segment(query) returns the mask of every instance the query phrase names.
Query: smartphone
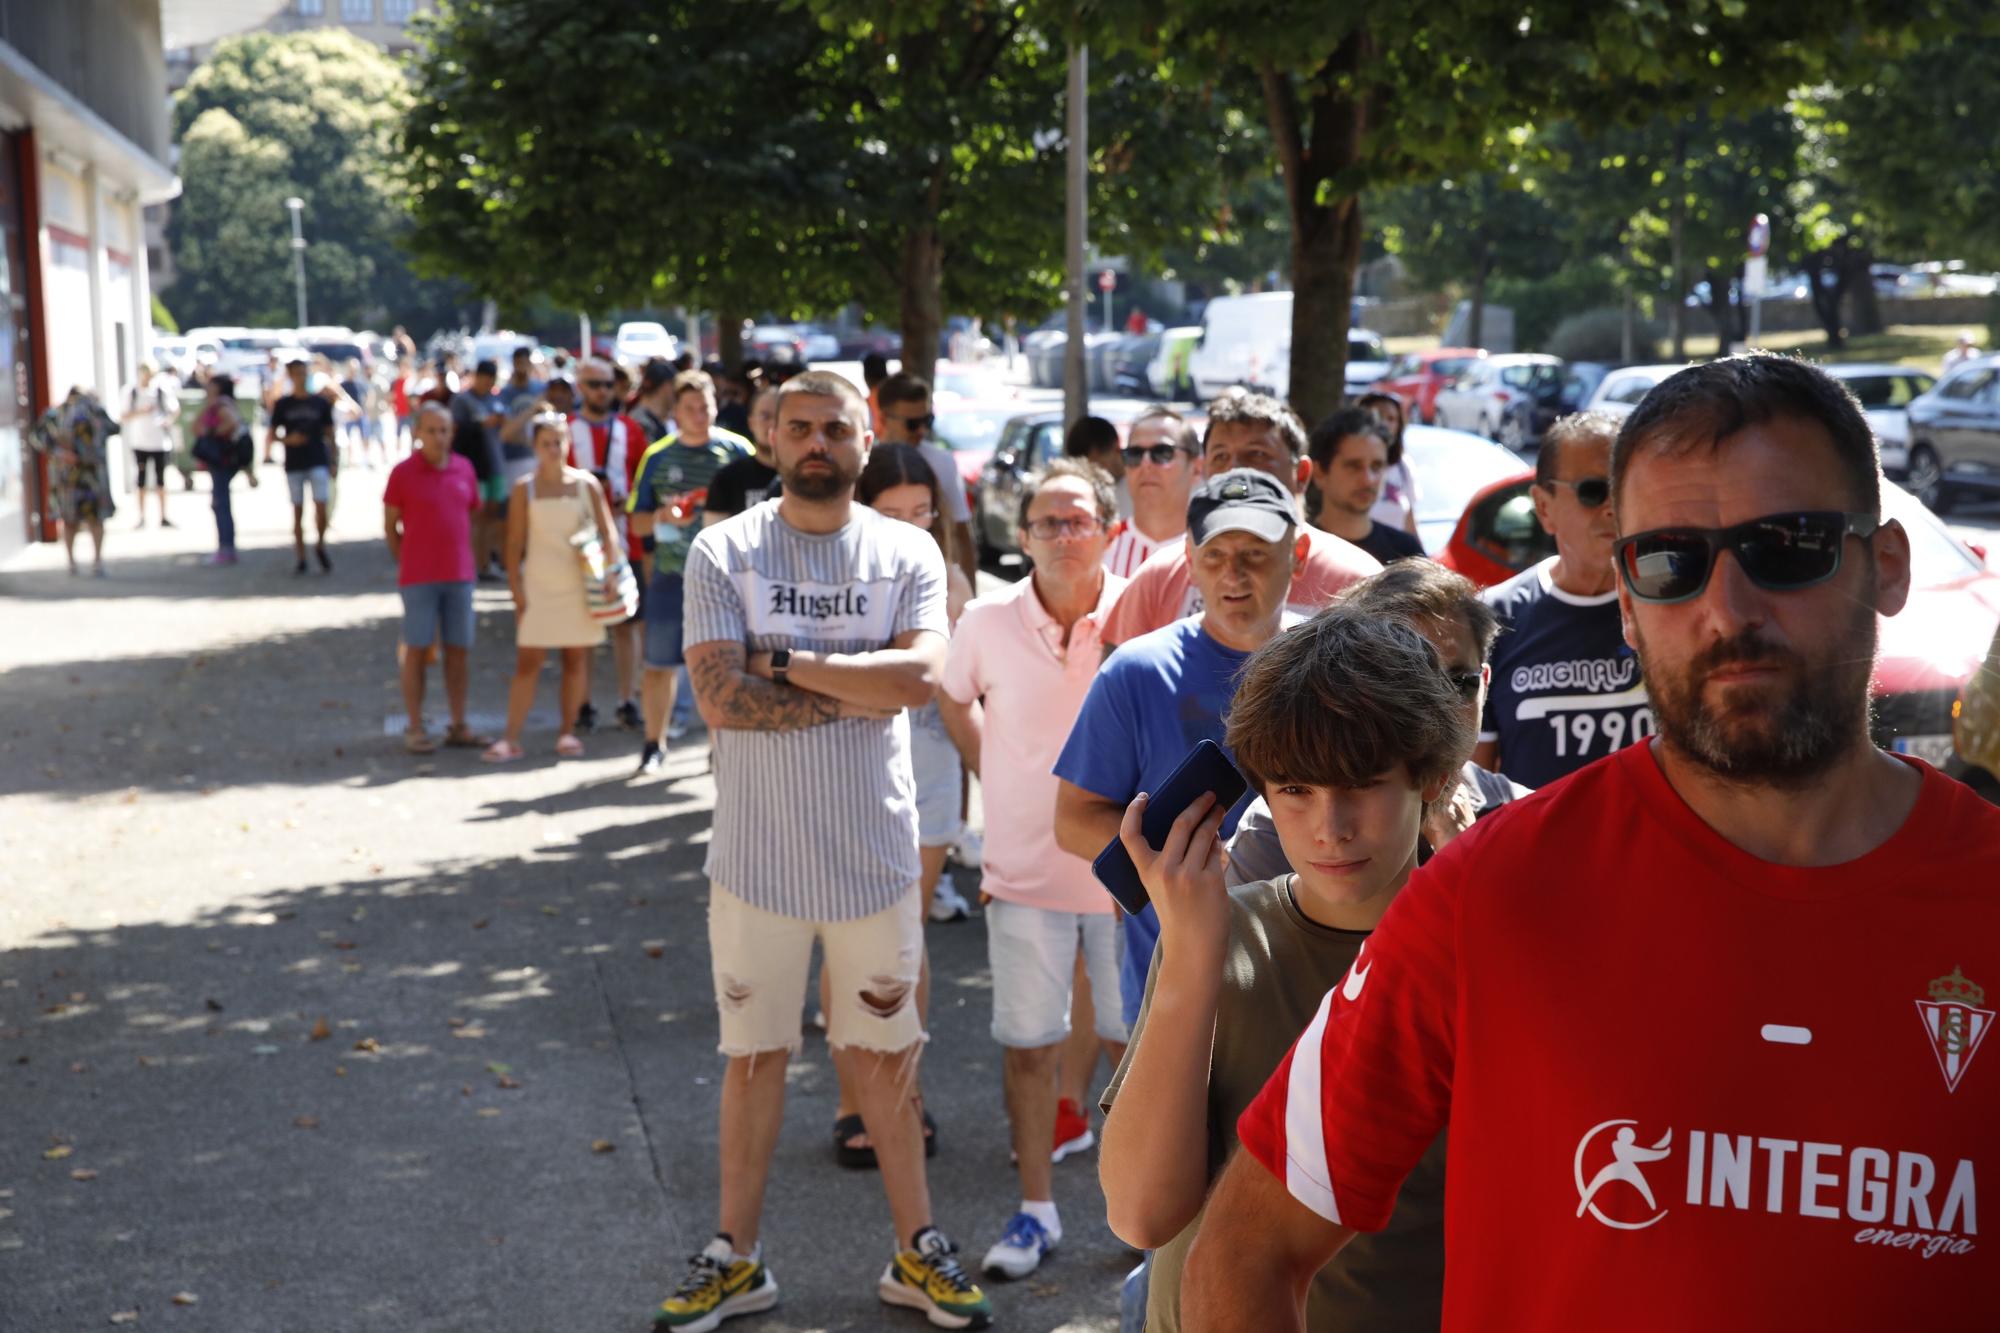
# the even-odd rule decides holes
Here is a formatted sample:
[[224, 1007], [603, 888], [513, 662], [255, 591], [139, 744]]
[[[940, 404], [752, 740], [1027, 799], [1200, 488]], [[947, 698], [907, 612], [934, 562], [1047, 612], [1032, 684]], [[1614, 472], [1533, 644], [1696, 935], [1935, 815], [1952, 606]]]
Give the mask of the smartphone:
[[[1157, 790], [1151, 793], [1148, 806], [1142, 817], [1141, 832], [1148, 845], [1157, 851], [1162, 847], [1175, 820], [1204, 793], [1214, 794], [1218, 808], [1227, 811], [1243, 796], [1248, 784], [1219, 745], [1209, 740], [1201, 741]], [[1114, 837], [1092, 863], [1093, 873], [1128, 914], [1138, 915], [1151, 901], [1135, 865], [1120, 839]]]

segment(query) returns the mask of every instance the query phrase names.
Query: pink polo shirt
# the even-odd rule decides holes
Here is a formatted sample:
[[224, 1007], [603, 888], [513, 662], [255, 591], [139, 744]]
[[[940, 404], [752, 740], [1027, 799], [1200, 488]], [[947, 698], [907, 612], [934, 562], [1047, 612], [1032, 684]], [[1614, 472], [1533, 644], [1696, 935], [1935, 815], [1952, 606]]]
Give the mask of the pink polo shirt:
[[1061, 628], [1042, 604], [1030, 577], [968, 603], [952, 636], [941, 689], [960, 704], [983, 698], [985, 715], [980, 770], [985, 824], [983, 890], [998, 899], [1056, 911], [1098, 914], [1112, 911], [1113, 901], [1092, 874], [1088, 862], [1057, 847], [1053, 829], [1058, 780], [1052, 772], [1102, 660], [1099, 627], [1126, 581], [1107, 572], [1096, 608], [1074, 624], [1065, 648]]

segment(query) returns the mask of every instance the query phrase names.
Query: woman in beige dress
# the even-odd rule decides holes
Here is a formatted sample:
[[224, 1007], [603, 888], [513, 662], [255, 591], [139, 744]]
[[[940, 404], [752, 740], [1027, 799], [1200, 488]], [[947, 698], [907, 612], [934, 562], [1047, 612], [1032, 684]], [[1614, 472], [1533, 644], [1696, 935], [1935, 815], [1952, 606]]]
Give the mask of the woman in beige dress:
[[517, 662], [511, 683], [506, 734], [483, 754], [488, 762], [507, 762], [522, 757], [521, 734], [548, 650], [561, 651], [559, 715], [564, 721], [555, 749], [559, 756], [581, 756], [584, 745], [568, 728], [587, 694], [591, 651], [606, 638], [604, 626], [589, 614], [583, 564], [573, 537], [593, 524], [606, 552], [620, 550], [615, 525], [600, 485], [588, 472], [564, 465], [569, 437], [564, 418], [547, 411], [530, 421], [536, 469], [514, 485], [508, 508], [505, 560], [517, 617]]

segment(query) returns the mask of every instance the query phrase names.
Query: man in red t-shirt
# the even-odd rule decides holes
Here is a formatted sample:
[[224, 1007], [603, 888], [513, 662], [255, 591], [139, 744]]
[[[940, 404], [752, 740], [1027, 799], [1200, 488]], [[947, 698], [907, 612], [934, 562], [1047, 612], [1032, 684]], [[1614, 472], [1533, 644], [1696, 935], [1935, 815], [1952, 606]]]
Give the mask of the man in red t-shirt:
[[482, 507], [477, 478], [470, 461], [453, 450], [454, 421], [443, 404], [424, 402], [414, 419], [418, 450], [391, 469], [384, 490], [384, 532], [392, 556], [397, 562], [399, 591], [403, 603], [401, 681], [407, 713], [405, 748], [414, 753], [430, 753], [437, 748], [423, 720], [425, 680], [434, 645], [442, 638], [446, 691], [451, 720], [445, 743], [457, 747], [484, 746], [487, 738], [473, 735], [466, 720], [470, 648], [474, 632], [473, 595], [474, 567], [470, 543], [473, 515]]
[[[579, 412], [571, 418], [570, 464], [593, 473], [602, 484], [627, 547], [627, 557], [636, 569], [647, 569], [651, 558], [626, 523], [625, 502], [631, 491], [649, 441], [641, 424], [618, 409], [613, 365], [600, 357], [583, 360], [577, 378], [582, 400]], [[641, 633], [643, 628], [643, 579], [642, 606], [633, 617], [611, 628], [611, 637], [620, 701], [615, 714], [620, 727], [639, 731], [643, 722], [638, 702]], [[597, 715], [593, 705], [586, 699], [573, 726], [579, 732], [593, 729]]]
[[1979, 1229], [1977, 1177], [2000, 1174], [2000, 1055], [1982, 1054], [2000, 981], [1999, 813], [1921, 762], [1882, 753], [1869, 740], [1869, 692], [1879, 616], [1900, 612], [1910, 589], [1910, 541], [1898, 523], [1881, 521], [1876, 446], [1852, 396], [1804, 362], [1758, 354], [1687, 369], [1658, 387], [1622, 428], [1611, 461], [1622, 616], [1651, 693], [1658, 736], [1578, 770], [1455, 840], [1415, 876], [1239, 1125], [1240, 1153], [1211, 1197], [1183, 1290], [1190, 1330], [1298, 1328], [1306, 1281], [1356, 1231], [1383, 1227], [1402, 1179], [1440, 1129], [1448, 1129], [1444, 1329], [1458, 1331], [1992, 1328], [2000, 1293]]

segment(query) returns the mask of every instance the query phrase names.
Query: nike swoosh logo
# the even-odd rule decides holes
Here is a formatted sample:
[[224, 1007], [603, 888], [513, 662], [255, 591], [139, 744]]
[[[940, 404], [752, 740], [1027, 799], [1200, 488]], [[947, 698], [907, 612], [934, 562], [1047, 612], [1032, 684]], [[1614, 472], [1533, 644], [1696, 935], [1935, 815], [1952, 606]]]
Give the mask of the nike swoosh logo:
[[1372, 968], [1372, 962], [1365, 968], [1360, 966], [1360, 955], [1358, 955], [1342, 987], [1343, 997], [1349, 1002], [1357, 1001], [1362, 992]]

